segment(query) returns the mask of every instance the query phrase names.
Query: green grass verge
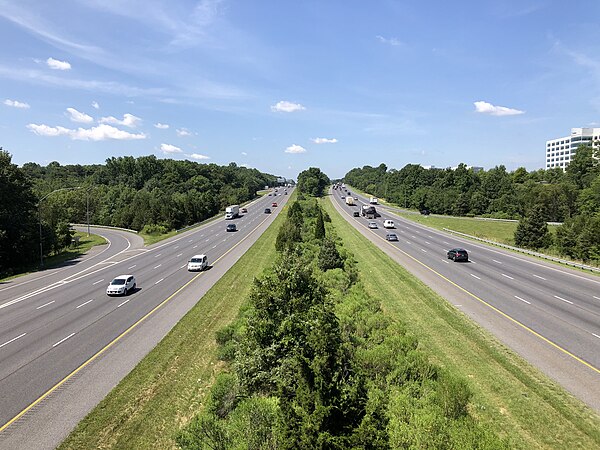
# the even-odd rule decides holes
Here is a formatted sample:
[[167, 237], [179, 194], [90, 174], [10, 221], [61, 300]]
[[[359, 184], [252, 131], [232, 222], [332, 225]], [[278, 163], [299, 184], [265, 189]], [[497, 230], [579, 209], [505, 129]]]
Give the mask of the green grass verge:
[[368, 293], [378, 299], [386, 313], [398, 320], [404, 322], [419, 339], [420, 346], [435, 362], [468, 380], [473, 393], [470, 410], [473, 415], [501, 436], [508, 436], [517, 448], [600, 448], [600, 417], [587, 407], [507, 348], [395, 262], [352, 227], [338, 214], [328, 200], [323, 204], [344, 244], [357, 260], [362, 282]]
[[81, 449], [104, 448], [128, 449], [175, 448], [174, 434], [199, 412], [209, 388], [222, 366], [217, 357], [217, 346], [214, 333], [236, 318], [240, 307], [248, 295], [253, 279], [272, 263], [276, 255], [274, 244], [282, 214], [241, 258], [200, 300], [171, 331], [118, 385], [76, 428], [59, 447], [59, 449]]

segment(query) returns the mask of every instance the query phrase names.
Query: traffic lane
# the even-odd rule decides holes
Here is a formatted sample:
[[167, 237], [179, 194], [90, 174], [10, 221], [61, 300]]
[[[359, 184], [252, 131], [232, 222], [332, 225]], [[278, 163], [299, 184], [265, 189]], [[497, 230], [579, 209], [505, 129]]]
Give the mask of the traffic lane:
[[377, 238], [373, 240], [373, 234], [357, 220], [351, 220], [339, 202], [333, 202], [334, 206], [341, 212], [343, 217], [362, 234], [393, 259], [448, 301], [451, 306], [461, 311], [529, 362], [596, 411], [600, 411], [600, 378], [597, 371], [585, 365], [577, 363], [571, 356], [534, 333], [507, 315], [493, 309], [480, 299], [468, 292], [449, 280], [444, 278], [415, 259], [396, 248], [388, 242]]

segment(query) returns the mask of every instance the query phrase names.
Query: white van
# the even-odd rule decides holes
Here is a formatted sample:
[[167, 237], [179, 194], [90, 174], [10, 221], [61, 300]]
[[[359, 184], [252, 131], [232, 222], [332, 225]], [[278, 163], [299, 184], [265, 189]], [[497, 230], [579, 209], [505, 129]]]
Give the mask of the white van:
[[391, 229], [395, 228], [394, 222], [391, 220], [384, 220], [383, 224], [384, 228], [389, 228]]
[[208, 264], [207, 260], [207, 256], [203, 254], [199, 255], [195, 255], [188, 261], [187, 270], [190, 271], [200, 271], [204, 270], [207, 266]]

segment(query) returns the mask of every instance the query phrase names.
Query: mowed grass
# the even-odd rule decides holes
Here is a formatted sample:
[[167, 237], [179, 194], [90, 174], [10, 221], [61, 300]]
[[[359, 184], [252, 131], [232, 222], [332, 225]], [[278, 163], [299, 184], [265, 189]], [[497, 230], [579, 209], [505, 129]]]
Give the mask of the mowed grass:
[[250, 290], [253, 279], [274, 262], [276, 254], [274, 244], [281, 217], [287, 212], [284, 206], [282, 213], [250, 249], [199, 301], [171, 331], [135, 368], [76, 428], [58, 449], [97, 449], [101, 448], [132, 449], [168, 449], [176, 447], [174, 437], [178, 430], [195, 416], [201, 408], [207, 393], [222, 365], [218, 359], [215, 332], [231, 322], [237, 315]]
[[385, 312], [395, 319], [404, 322], [418, 338], [422, 349], [438, 364], [460, 375], [468, 382], [473, 393], [469, 411], [484, 424], [500, 435], [509, 437], [514, 448], [591, 449], [600, 448], [600, 416], [565, 391], [500, 343], [496, 339], [465, 316], [366, 239], [337, 213], [329, 201], [322, 202], [344, 244], [358, 262], [362, 282], [369, 293], [380, 301]]

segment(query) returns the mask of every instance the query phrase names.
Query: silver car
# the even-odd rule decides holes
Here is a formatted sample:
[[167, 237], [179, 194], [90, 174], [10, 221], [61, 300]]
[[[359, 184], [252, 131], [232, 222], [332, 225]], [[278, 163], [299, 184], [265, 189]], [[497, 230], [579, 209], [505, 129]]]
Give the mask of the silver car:
[[375, 222], [369, 222], [368, 227], [368, 228], [373, 229], [378, 229], [378, 224]]

